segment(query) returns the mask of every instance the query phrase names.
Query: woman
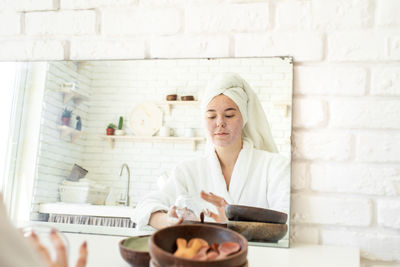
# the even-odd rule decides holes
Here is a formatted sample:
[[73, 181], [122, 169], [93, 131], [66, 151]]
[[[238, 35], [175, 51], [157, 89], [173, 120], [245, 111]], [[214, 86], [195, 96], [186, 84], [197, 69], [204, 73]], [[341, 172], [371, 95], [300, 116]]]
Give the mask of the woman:
[[289, 161], [277, 153], [277, 149], [271, 135], [267, 120], [259, 100], [246, 81], [236, 74], [229, 73], [220, 76], [207, 87], [202, 103], [202, 107], [207, 135], [207, 151], [203, 157], [183, 163], [177, 166], [169, 180], [161, 191], [149, 195], [137, 206], [134, 219], [139, 229], [146, 225], [159, 229], [182, 221], [173, 218], [178, 218], [174, 204], [178, 195], [189, 195], [195, 198], [200, 196], [206, 202], [202, 204], [206, 211], [206, 215], [219, 223], [227, 220], [224, 209], [227, 204], [236, 204], [254, 206], [288, 212], [290, 197], [290, 172]]

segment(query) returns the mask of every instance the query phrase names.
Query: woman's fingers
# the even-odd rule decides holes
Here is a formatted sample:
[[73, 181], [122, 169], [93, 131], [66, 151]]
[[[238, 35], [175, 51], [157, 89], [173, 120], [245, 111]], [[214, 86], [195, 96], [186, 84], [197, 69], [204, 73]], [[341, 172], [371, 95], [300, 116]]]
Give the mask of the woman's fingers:
[[218, 196], [213, 194], [214, 193], [206, 193], [205, 191], [201, 191], [201, 198], [208, 202], [209, 202], [214, 205], [218, 207], [224, 207], [228, 204], [224, 198]]
[[168, 216], [171, 217], [178, 218], [178, 216], [176, 212], [177, 207], [176, 206], [172, 206], [168, 212]]
[[48, 251], [40, 242], [38, 236], [37, 237], [36, 233], [32, 232], [30, 236], [28, 237], [29, 239], [34, 245], [36, 249], [42, 257], [43, 260], [45, 261], [46, 265], [51, 266], [52, 264], [50, 253]]
[[177, 208], [176, 206], [172, 206], [168, 212], [167, 214], [168, 216], [168, 224], [172, 226], [173, 225], [177, 225], [182, 223], [183, 221], [183, 217], [179, 217], [176, 212]]
[[205, 215], [215, 220], [216, 222], [221, 223], [226, 221], [225, 216], [223, 216], [220, 214], [215, 213], [207, 209], [205, 209]]
[[76, 267], [85, 267], [86, 265], [88, 252], [87, 249], [87, 242], [85, 241], [80, 247], [79, 253], [79, 257], [77, 262]]
[[68, 265], [67, 261], [68, 261], [67, 257], [66, 250], [65, 246], [62, 240], [59, 236], [53, 228], [50, 234], [51, 243], [52, 241], [56, 251], [56, 262], [59, 266], [63, 266], [67, 267]]

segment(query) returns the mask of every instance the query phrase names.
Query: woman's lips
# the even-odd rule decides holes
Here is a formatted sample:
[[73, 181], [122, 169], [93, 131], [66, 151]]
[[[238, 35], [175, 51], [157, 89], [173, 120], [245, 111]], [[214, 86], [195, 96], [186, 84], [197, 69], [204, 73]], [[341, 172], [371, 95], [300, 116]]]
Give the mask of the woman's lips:
[[222, 133], [224, 132], [220, 133], [215, 133], [215, 135], [220, 136], [224, 136], [229, 134], [227, 133]]

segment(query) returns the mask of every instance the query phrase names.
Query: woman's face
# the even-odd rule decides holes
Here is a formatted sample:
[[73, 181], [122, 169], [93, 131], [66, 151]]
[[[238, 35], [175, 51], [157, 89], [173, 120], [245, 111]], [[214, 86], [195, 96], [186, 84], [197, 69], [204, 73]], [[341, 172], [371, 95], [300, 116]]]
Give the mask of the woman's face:
[[212, 141], [215, 146], [226, 147], [236, 142], [241, 141], [242, 128], [243, 122], [242, 116], [237, 105], [228, 97], [224, 95], [218, 95], [211, 100], [207, 107], [205, 117], [207, 133], [208, 133]]

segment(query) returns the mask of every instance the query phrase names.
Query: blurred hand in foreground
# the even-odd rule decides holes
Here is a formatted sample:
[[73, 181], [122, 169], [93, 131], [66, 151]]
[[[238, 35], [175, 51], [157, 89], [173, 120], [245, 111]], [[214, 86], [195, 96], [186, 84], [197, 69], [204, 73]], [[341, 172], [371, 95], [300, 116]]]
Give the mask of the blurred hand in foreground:
[[[55, 230], [53, 229], [50, 234], [50, 238], [51, 242], [55, 249], [56, 253], [56, 259], [53, 261], [48, 250], [41, 243], [36, 233], [32, 232], [28, 238], [33, 244], [35, 248], [38, 252], [42, 259], [45, 263], [47, 267], [68, 267], [68, 259], [67, 255], [66, 248], [62, 240]], [[85, 267], [86, 265], [88, 252], [87, 251], [87, 245], [86, 240], [80, 247], [79, 252], [79, 256], [75, 267]]]

